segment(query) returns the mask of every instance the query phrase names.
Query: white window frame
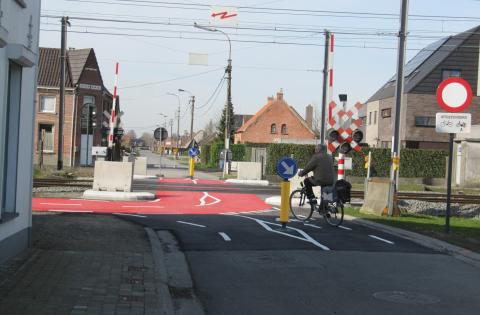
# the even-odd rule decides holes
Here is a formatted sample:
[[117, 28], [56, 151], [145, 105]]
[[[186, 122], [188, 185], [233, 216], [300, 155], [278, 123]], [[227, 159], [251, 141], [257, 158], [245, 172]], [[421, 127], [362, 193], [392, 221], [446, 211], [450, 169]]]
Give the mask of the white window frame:
[[[57, 100], [56, 96], [46, 95], [41, 95], [40, 98], [40, 105], [39, 112], [44, 113], [56, 113], [56, 106]], [[46, 99], [54, 99], [53, 110], [45, 110], [45, 107], [43, 106], [45, 98]]]

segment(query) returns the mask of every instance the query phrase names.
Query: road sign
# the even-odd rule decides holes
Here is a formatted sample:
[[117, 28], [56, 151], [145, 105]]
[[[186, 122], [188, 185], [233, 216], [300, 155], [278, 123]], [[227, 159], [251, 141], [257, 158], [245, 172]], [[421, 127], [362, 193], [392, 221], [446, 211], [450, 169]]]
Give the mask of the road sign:
[[238, 9], [235, 7], [230, 7], [212, 6], [211, 9], [211, 13], [210, 15], [212, 24], [237, 24]]
[[199, 155], [200, 153], [199, 149], [198, 148], [198, 147], [193, 146], [195, 147], [191, 147], [188, 151], [189, 156], [191, 157], [195, 157]]
[[472, 100], [472, 91], [471, 87], [468, 82], [461, 78], [457, 77], [451, 77], [441, 82], [437, 89], [436, 95], [438, 103], [442, 108], [448, 112], [454, 113], [464, 111], [470, 104]]
[[156, 128], [154, 132], [154, 137], [156, 140], [163, 141], [167, 139], [168, 135], [168, 133], [166, 129], [162, 127], [158, 128]]
[[469, 133], [471, 126], [471, 113], [436, 113], [436, 132], [441, 133]]
[[287, 180], [295, 176], [297, 172], [298, 168], [297, 162], [293, 159], [289, 157], [283, 157], [278, 160], [276, 165], [276, 169], [279, 176]]
[[107, 154], [107, 147], [96, 146], [92, 146], [92, 155], [97, 156], [106, 156]]

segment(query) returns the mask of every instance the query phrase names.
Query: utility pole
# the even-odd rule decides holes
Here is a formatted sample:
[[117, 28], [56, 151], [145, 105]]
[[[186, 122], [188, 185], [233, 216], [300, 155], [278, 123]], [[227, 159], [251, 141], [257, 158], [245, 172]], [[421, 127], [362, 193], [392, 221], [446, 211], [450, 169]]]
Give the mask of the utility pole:
[[173, 119], [170, 119], [169, 123], [170, 127], [170, 137], [171, 139], [170, 144], [171, 142], [171, 147], [173, 147]]
[[62, 17], [61, 22], [61, 40], [60, 63], [60, 98], [58, 132], [58, 146], [57, 150], [58, 155], [57, 160], [57, 170], [63, 170], [63, 140], [64, 118], [65, 94], [66, 65], [66, 47], [67, 35], [68, 17]]
[[195, 97], [196, 96], [192, 95], [191, 102], [191, 118], [190, 135], [190, 140], [191, 144], [194, 138], [193, 135], [194, 117], [194, 113]]
[[325, 136], [326, 114], [326, 109], [328, 105], [327, 103], [328, 95], [329, 68], [329, 54], [331, 35], [330, 31], [326, 30], [325, 33], [325, 42], [324, 59], [323, 80], [322, 107], [321, 114], [320, 137], [320, 143], [323, 144], [325, 143]]
[[179, 132], [180, 118], [180, 105], [178, 106], [177, 117], [177, 143], [176, 148], [177, 146], [177, 153], [180, 145], [180, 136]]
[[397, 74], [396, 79], [395, 102], [395, 118], [392, 143], [392, 158], [390, 182], [390, 189], [388, 197], [388, 215], [391, 216], [393, 215], [396, 199], [399, 170], [399, 168], [394, 166], [397, 163], [393, 163], [394, 159], [400, 158], [400, 119], [404, 88], [404, 74], [405, 56], [407, 32], [408, 12], [408, 0], [401, 0], [401, 21], [400, 30], [398, 36], [399, 37], [398, 52]]

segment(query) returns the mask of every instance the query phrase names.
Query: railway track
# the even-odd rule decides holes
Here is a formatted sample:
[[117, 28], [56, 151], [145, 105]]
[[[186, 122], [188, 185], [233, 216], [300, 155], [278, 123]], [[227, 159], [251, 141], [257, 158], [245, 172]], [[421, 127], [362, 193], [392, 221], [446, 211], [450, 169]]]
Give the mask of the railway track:
[[[421, 192], [398, 192], [397, 196], [399, 200], [417, 200], [431, 202], [446, 202], [447, 195], [443, 193]], [[480, 195], [453, 194], [452, 193], [451, 200], [452, 203], [467, 204], [480, 204]], [[364, 198], [364, 191], [352, 191], [351, 198]]]
[[56, 187], [60, 186], [67, 187], [89, 187], [91, 188], [93, 184], [93, 180], [85, 179], [74, 179], [46, 178], [44, 179], [34, 179], [33, 183], [33, 187], [35, 188], [42, 187]]

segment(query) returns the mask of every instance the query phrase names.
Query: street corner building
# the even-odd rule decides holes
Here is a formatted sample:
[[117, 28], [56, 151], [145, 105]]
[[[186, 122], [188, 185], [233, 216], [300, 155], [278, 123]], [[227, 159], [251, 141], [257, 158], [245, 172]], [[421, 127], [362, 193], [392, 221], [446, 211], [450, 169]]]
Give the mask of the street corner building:
[[[66, 166], [93, 165], [92, 146], [107, 146], [107, 139], [109, 130], [108, 125], [109, 117], [103, 113], [111, 113], [113, 96], [104, 85], [101, 72], [93, 48], [67, 50], [66, 61], [64, 123], [64, 133], [63, 160]], [[35, 154], [35, 163], [45, 165], [56, 165], [58, 156], [58, 136], [60, 96], [60, 48], [46, 48], [40, 47], [39, 69], [38, 73], [35, 111], [36, 111], [34, 144]], [[117, 96], [116, 113], [120, 111], [119, 99]], [[120, 146], [116, 144], [116, 153], [119, 153]]]
[[40, 0], [13, 0], [0, 2], [0, 170], [0, 263], [27, 248], [30, 240], [31, 222], [31, 210], [33, 139], [33, 125], [35, 113], [34, 96], [35, 96], [39, 40], [40, 6]]
[[313, 108], [310, 104], [306, 108], [306, 118], [304, 119], [299, 115], [297, 111], [284, 100], [284, 94], [281, 89], [275, 97], [268, 97], [267, 102], [259, 111], [245, 122], [235, 131], [235, 143], [284, 143], [315, 144], [318, 138], [317, 134], [313, 129]]
[[[444, 112], [437, 103], [436, 91], [439, 84], [445, 79], [451, 77], [463, 77], [471, 86], [474, 95], [471, 106], [465, 111], [472, 114], [472, 124], [480, 124], [480, 69], [479, 65], [480, 61], [480, 25], [464, 32], [435, 41], [423, 49], [406, 64], [405, 69], [404, 96], [400, 118], [400, 142], [403, 147], [417, 149], [448, 149], [448, 134], [435, 132], [435, 116], [437, 112]], [[360, 115], [363, 119], [365, 127], [365, 142], [372, 147], [391, 148], [392, 132], [392, 125], [395, 120], [395, 98], [396, 76], [394, 76], [373, 95], [367, 102]]]

